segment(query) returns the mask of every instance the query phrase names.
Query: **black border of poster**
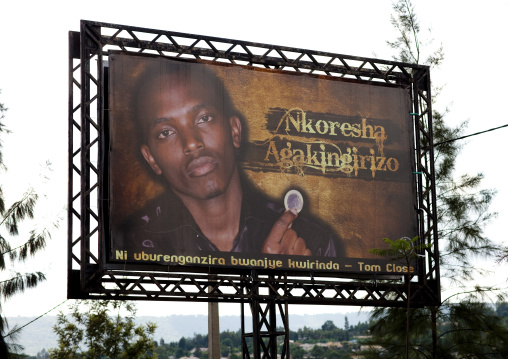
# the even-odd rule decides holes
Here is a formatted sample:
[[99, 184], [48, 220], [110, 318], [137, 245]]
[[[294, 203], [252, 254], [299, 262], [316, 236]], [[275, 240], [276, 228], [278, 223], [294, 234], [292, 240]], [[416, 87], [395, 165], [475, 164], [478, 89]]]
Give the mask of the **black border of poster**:
[[[275, 299], [294, 304], [319, 304], [385, 306], [405, 306], [409, 297], [412, 306], [434, 305], [440, 302], [439, 268], [431, 106], [430, 71], [426, 66], [220, 38], [82, 20], [80, 32], [69, 32], [69, 178], [68, 201], [68, 298], [103, 298], [135, 300], [247, 302], [251, 300]], [[176, 267], [157, 265], [108, 263], [104, 257], [106, 243], [103, 238], [103, 224], [108, 215], [108, 206], [103, 184], [107, 182], [107, 140], [108, 136], [107, 105], [107, 78], [105, 71], [109, 51], [122, 51], [151, 54], [159, 56], [207, 60], [242, 66], [252, 66], [291, 72], [301, 72], [316, 75], [338, 77], [345, 81], [369, 84], [390, 84], [407, 88], [412, 101], [412, 111], [407, 115], [412, 124], [414, 159], [412, 166], [417, 194], [418, 238], [417, 271], [410, 275], [403, 273], [389, 276], [372, 273], [355, 273], [272, 270], [241, 270], [228, 268]]]

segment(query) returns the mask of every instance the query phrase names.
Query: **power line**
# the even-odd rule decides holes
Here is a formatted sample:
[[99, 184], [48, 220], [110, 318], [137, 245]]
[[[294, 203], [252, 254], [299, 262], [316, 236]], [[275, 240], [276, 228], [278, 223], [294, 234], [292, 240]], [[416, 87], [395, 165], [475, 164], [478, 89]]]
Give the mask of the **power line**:
[[501, 126], [493, 128], [483, 131], [460, 137], [443, 141], [438, 143], [434, 143], [434, 146], [439, 146], [439, 145], [455, 141], [481, 134], [492, 131], [500, 129], [506, 127], [508, 127], [508, 124], [506, 124]]
[[25, 327], [37, 320], [46, 315], [50, 312], [62, 305], [68, 301], [68, 299], [67, 299], [56, 306], [52, 308], [43, 314], [34, 319], [20, 327], [19, 327], [5, 335], [4, 338], [5, 338], [14, 334], [18, 332]]

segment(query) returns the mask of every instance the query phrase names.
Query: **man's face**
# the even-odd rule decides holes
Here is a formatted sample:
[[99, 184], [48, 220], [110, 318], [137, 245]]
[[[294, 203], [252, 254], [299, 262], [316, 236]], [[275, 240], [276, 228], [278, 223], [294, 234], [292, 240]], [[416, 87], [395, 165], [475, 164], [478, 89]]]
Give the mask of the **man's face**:
[[146, 88], [140, 100], [140, 117], [146, 133], [146, 143], [140, 147], [143, 155], [156, 174], [164, 176], [172, 188], [177, 194], [197, 199], [206, 199], [213, 198], [225, 192], [236, 169], [234, 148], [240, 148], [241, 134], [240, 120], [235, 116], [225, 118], [219, 96], [213, 93], [214, 88], [206, 88], [196, 83], [186, 83], [167, 74], [159, 81], [155, 81]]

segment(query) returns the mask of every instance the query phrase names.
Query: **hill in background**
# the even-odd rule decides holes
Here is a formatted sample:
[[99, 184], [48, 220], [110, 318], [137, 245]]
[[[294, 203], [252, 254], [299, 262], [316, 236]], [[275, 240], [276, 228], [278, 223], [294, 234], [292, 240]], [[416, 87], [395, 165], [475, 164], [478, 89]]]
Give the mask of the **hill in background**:
[[[144, 324], [148, 322], [153, 322], [157, 324], [157, 328], [154, 339], [158, 341], [163, 338], [166, 343], [174, 341], [178, 341], [181, 337], [192, 337], [196, 334], [207, 334], [208, 328], [208, 317], [205, 315], [172, 315], [163, 317], [147, 316], [141, 316], [136, 318], [137, 324]], [[56, 347], [57, 343], [57, 338], [53, 331], [53, 327], [57, 320], [57, 316], [45, 316], [32, 323], [23, 329], [19, 337], [19, 343], [25, 347], [24, 353], [30, 355], [35, 355], [43, 349], [48, 349]], [[337, 327], [343, 328], [346, 315], [350, 325], [354, 325], [360, 322], [368, 321], [369, 313], [365, 312], [353, 312], [341, 314], [326, 314], [306, 315], [294, 314], [290, 313], [289, 318], [290, 329], [295, 331], [305, 326], [313, 329], [320, 328], [326, 320], [332, 320]], [[228, 316], [220, 316], [220, 331], [236, 331], [240, 329], [241, 325], [241, 321], [240, 316]], [[34, 317], [11, 317], [7, 318], [10, 329], [16, 325], [20, 326], [24, 325], [34, 319]], [[252, 328], [252, 322], [250, 317], [246, 317], [246, 328]]]

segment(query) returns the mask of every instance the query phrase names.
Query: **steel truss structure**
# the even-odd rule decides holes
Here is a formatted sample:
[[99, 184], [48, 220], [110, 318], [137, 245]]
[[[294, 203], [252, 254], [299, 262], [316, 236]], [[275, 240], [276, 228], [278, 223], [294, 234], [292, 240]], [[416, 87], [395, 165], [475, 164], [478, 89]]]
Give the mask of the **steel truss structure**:
[[[429, 67], [425, 66], [280, 46], [89, 21], [81, 21], [80, 32], [69, 32], [69, 145], [68, 234], [68, 298], [98, 298], [170, 301], [212, 301], [249, 303], [253, 316], [253, 333], [244, 333], [244, 338], [252, 336], [254, 343], [254, 357], [276, 358], [276, 339], [277, 335], [285, 335], [283, 358], [288, 354], [287, 304], [361, 305], [366, 306], [406, 306], [408, 299], [412, 306], [432, 305], [440, 302], [436, 200], [432, 130], [431, 93]], [[413, 169], [418, 198], [419, 241], [432, 246], [419, 253], [418, 272], [414, 275], [389, 278], [363, 275], [277, 271], [269, 272], [258, 270], [245, 271], [207, 268], [202, 273], [195, 269], [191, 272], [160, 265], [130, 266], [126, 269], [117, 264], [105, 263], [102, 258], [101, 219], [107, 212], [108, 205], [101, 186], [107, 175], [102, 167], [107, 146], [105, 131], [105, 103], [107, 95], [104, 83], [103, 64], [110, 50], [147, 53], [163, 56], [198, 59], [336, 77], [363, 83], [379, 83], [405, 87], [412, 95], [413, 109], [407, 119], [413, 123], [414, 159]], [[284, 332], [277, 332], [274, 320], [277, 307], [282, 317]], [[250, 357], [244, 349], [244, 358]]]

